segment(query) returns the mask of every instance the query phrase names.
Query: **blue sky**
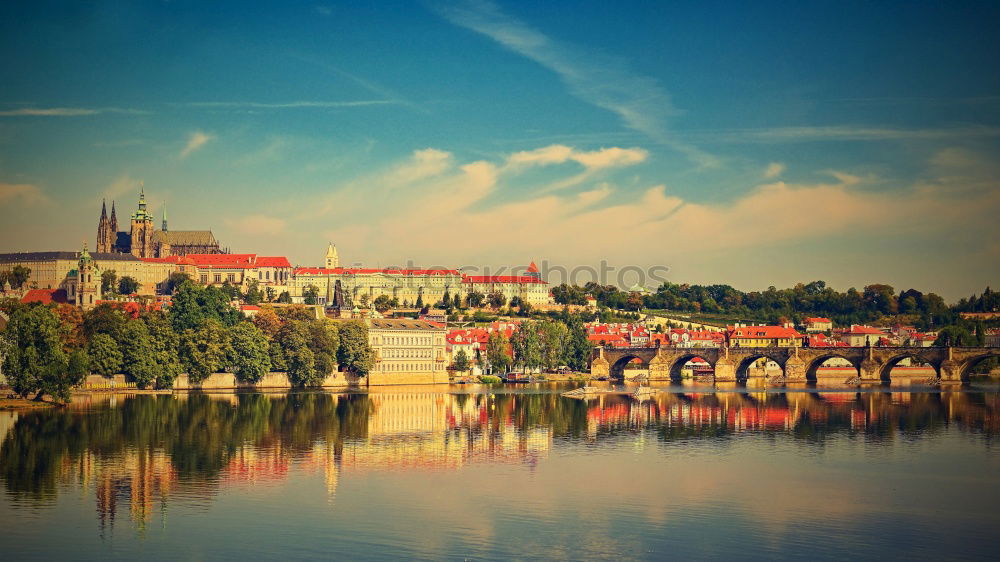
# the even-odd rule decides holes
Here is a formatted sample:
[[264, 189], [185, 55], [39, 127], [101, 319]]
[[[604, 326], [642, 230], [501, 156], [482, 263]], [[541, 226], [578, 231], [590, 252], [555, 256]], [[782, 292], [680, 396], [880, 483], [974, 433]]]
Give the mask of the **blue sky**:
[[295, 264], [317, 264], [331, 239], [347, 262], [509, 267], [534, 259], [568, 267], [605, 261], [616, 267], [666, 265], [674, 282], [725, 282], [747, 290], [822, 278], [840, 289], [877, 282], [940, 292], [951, 300], [998, 281], [1000, 194], [1000, 51], [996, 3], [766, 3], [451, 2], [371, 3], [33, 2], [0, 6], [0, 238], [4, 250], [73, 249], [93, 240], [102, 197], [116, 200], [120, 210], [131, 213], [140, 179], [156, 214], [165, 202], [173, 229], [210, 229], [234, 251], [287, 255]]

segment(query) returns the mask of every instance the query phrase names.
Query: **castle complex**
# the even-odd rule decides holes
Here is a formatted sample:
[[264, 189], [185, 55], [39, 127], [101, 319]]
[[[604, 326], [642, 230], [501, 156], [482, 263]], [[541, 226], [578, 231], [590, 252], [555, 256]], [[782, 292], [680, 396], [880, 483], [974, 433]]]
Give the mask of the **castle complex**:
[[194, 231], [169, 231], [165, 208], [163, 214], [161, 230], [155, 230], [153, 215], [147, 211], [144, 191], [141, 187], [137, 211], [132, 214], [128, 231], [119, 231], [114, 201], [109, 219], [106, 204], [102, 203], [102, 209], [97, 231], [96, 251], [100, 253], [119, 253], [130, 254], [138, 258], [154, 258], [192, 254], [214, 254], [225, 253], [210, 230]]

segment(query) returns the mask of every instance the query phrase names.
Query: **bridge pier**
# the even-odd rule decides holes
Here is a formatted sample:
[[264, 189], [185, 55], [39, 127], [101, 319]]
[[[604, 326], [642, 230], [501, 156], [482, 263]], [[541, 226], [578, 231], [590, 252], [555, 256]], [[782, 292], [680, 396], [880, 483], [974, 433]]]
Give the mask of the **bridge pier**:
[[957, 384], [961, 384], [962, 382], [961, 375], [962, 365], [951, 359], [945, 359], [940, 365], [939, 372], [939, 376], [942, 383]]
[[714, 377], [716, 382], [736, 382], [736, 371], [737, 367], [734, 361], [728, 357], [719, 358], [715, 365], [715, 372]]
[[660, 348], [657, 348], [656, 355], [648, 362], [648, 380], [670, 380], [670, 371], [671, 365], [670, 361], [662, 352]]
[[862, 383], [873, 384], [879, 384], [882, 382], [881, 375], [881, 365], [871, 358], [866, 358], [861, 363], [859, 370], [859, 375]]
[[806, 381], [806, 366], [804, 360], [800, 358], [797, 353], [787, 359], [784, 366], [784, 376], [787, 381]]
[[590, 372], [592, 378], [610, 377], [610, 364], [604, 356], [604, 352], [603, 348], [599, 348], [599, 356], [592, 360]]

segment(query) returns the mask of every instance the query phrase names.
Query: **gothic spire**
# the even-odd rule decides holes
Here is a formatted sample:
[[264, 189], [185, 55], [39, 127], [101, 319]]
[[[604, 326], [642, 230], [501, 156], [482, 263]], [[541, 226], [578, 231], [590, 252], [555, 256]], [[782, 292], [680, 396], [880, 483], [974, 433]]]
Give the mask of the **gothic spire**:
[[101, 220], [103, 221], [107, 218], [106, 203], [104, 199], [102, 199], [102, 205]]

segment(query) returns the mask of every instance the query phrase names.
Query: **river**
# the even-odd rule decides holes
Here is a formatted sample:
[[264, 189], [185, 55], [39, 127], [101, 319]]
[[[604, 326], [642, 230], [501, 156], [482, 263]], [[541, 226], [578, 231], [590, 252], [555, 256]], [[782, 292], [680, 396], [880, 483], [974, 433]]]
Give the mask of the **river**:
[[344, 394], [317, 392], [78, 396], [69, 408], [0, 414], [0, 552], [4, 559], [476, 559], [845, 559], [979, 559], [995, 557], [1000, 508], [1000, 456], [992, 441], [1000, 432], [1000, 390], [996, 386], [905, 392], [886, 389], [835, 391], [718, 390], [671, 386], [646, 402], [615, 394], [586, 401], [559, 396], [568, 386], [551, 383], [490, 388], [481, 386], [413, 387]]

